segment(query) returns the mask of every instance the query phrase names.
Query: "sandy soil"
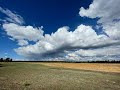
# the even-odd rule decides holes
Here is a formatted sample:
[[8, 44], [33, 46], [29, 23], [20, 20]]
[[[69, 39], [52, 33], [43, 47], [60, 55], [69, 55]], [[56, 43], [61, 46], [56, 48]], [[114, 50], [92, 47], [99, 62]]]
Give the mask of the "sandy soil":
[[75, 69], [87, 70], [98, 71], [107, 72], [111, 72], [120, 73], [120, 64], [113, 64], [105, 63], [107, 64], [97, 63], [41, 63], [44, 65], [56, 67], [68, 68]]

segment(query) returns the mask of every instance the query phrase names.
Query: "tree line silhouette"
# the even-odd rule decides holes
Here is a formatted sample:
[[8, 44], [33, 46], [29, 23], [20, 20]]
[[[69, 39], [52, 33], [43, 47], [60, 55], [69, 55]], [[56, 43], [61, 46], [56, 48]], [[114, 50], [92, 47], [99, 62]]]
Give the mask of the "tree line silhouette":
[[12, 58], [8, 58], [4, 59], [5, 58], [0, 58], [0, 62], [12, 62]]
[[31, 61], [12, 61], [15, 62], [36, 62], [49, 63], [120, 63], [120, 60], [106, 60], [104, 61], [105, 60], [97, 61], [73, 61], [69, 60], [63, 61], [50, 61], [44, 60], [46, 61], [42, 60], [44, 61], [38, 61], [35, 60]]
[[3, 59], [5, 58], [0, 58], [0, 62], [45, 62], [54, 63], [52, 62], [61, 63], [120, 63], [120, 60], [108, 60], [94, 61], [73, 61], [69, 60], [63, 61], [13, 61], [13, 59], [11, 58], [7, 58]]

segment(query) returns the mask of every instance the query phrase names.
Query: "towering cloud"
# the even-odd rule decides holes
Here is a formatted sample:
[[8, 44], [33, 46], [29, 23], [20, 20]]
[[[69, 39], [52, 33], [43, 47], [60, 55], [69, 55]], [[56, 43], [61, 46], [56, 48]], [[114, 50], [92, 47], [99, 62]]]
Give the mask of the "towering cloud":
[[[64, 57], [64, 59], [68, 58], [68, 56], [70, 56], [71, 51], [72, 53], [77, 51], [79, 53], [78, 57], [83, 56], [92, 56], [87, 54], [90, 52], [91, 51], [89, 50], [94, 51], [94, 49], [98, 49], [97, 50], [96, 52], [93, 52], [97, 54], [92, 54], [96, 56], [101, 49], [98, 48], [100, 48], [109, 47], [107, 46], [115, 45], [119, 44], [119, 42], [114, 40], [112, 40], [108, 37], [104, 35], [97, 35], [93, 29], [89, 26], [81, 25], [77, 27], [73, 32], [68, 30], [69, 29], [68, 27], [64, 27], [60, 28], [54, 33], [50, 34], [52, 35], [46, 34], [45, 34], [44, 38], [40, 40], [33, 45], [28, 45], [23, 47], [19, 47], [19, 48], [14, 50], [20, 55], [22, 55], [26, 57], [31, 58], [38, 59], [46, 57]], [[82, 53], [84, 54], [79, 54]], [[84, 51], [85, 53], [83, 53]], [[86, 53], [87, 51], [88, 53]], [[77, 53], [73, 53], [75, 54]], [[103, 53], [102, 55], [104, 55]], [[74, 60], [74, 57], [73, 58]]]

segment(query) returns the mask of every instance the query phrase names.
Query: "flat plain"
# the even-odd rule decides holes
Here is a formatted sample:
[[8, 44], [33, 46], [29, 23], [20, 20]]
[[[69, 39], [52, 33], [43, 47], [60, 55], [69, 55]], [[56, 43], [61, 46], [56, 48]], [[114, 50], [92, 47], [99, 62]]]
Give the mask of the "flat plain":
[[75, 69], [86, 70], [96, 71], [105, 72], [109, 72], [120, 73], [120, 64], [115, 63], [117, 64], [113, 63], [41, 63], [44, 65], [56, 67], [65, 68]]
[[111, 64], [103, 63], [105, 64], [89, 63], [49, 63], [31, 62], [1, 62], [0, 65], [0, 90], [120, 90], [120, 64]]

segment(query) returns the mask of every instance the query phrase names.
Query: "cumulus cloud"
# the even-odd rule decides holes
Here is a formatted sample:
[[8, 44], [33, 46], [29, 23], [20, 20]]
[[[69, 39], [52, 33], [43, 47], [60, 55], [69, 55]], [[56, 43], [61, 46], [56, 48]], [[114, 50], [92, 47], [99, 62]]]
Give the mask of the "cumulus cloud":
[[120, 17], [120, 12], [119, 14], [120, 10], [120, 6], [119, 3], [120, 5], [120, 0], [108, 0], [110, 1], [106, 0], [93, 0], [92, 4], [90, 4], [88, 9], [84, 9], [83, 7], [80, 8], [80, 12], [79, 13], [81, 17], [86, 16], [90, 18], [96, 18], [96, 17], [100, 18], [98, 21], [98, 23], [106, 23], [114, 21], [112, 20], [117, 20], [118, 19], [119, 21]]
[[[22, 46], [14, 50], [18, 53], [16, 54], [18, 54], [30, 59], [33, 59], [38, 60], [46, 58], [50, 60], [53, 59], [57, 60], [62, 59], [67, 60], [65, 59], [76, 60], [83, 60], [82, 56], [83, 57], [89, 56], [88, 57], [95, 56], [93, 57], [99, 56], [102, 50], [98, 49], [101, 48], [105, 48], [109, 46], [118, 45], [120, 44], [119, 41], [120, 40], [113, 40], [105, 35], [97, 35], [95, 31], [93, 30], [91, 26], [80, 25], [73, 31], [69, 31], [69, 27], [67, 26], [62, 27], [58, 29], [55, 33], [43, 35], [43, 30], [39, 28], [35, 28], [31, 26], [22, 26], [12, 23], [8, 23], [10, 24], [3, 24], [3, 27], [7, 33], [7, 35], [11, 36], [12, 39], [18, 40], [18, 44]], [[36, 43], [32, 45], [28, 43], [30, 41], [34, 41]], [[105, 52], [109, 52], [109, 51], [109, 49], [102, 49], [105, 50], [103, 55], [106, 55]], [[107, 56], [111, 55], [110, 52]], [[93, 61], [93, 58], [92, 59]]]
[[88, 9], [84, 9], [82, 6], [80, 9], [80, 13], [79, 11], [80, 16], [84, 17], [85, 16], [91, 18], [98, 18], [100, 19], [96, 22], [99, 24], [102, 24], [103, 29], [112, 39], [116, 39], [119, 38], [120, 40], [120, 29], [119, 31], [120, 27], [119, 28], [120, 24], [120, 7], [119, 3], [120, 5], [120, 0], [108, 0], [110, 1], [106, 0], [93, 0], [92, 4], [90, 4]]
[[9, 36], [14, 40], [18, 40], [19, 43], [17, 44], [22, 45], [26, 45], [29, 43], [25, 40], [31, 41], [34, 41], [35, 42], [43, 38], [43, 30], [40, 29], [42, 28], [34, 28], [31, 26], [22, 26], [12, 23], [8, 23], [6, 24], [7, 23], [3, 24], [3, 28], [7, 33], [8, 37]]
[[30, 44], [27, 42], [29, 41], [24, 40], [18, 40], [18, 45], [22, 46]]
[[108, 48], [104, 47], [96, 49], [86, 49], [88, 50], [81, 49], [74, 52], [75, 55], [84, 56], [102, 56], [106, 55], [107, 56], [120, 55], [120, 51], [119, 53], [120, 49], [120, 47], [118, 44], [116, 47], [112, 46], [106, 47]]
[[119, 58], [120, 52], [119, 53], [120, 49], [120, 45], [116, 45], [118, 46], [112, 46], [106, 47], [95, 49], [86, 49], [88, 50], [84, 49], [80, 49], [73, 52], [69, 52], [66, 56], [66, 59], [75, 60], [79, 61], [80, 60], [87, 60], [85, 61], [90, 60], [109, 60], [107, 59], [112, 60], [119, 60], [120, 56]]
[[25, 23], [23, 18], [19, 15], [15, 13], [14, 13], [7, 9], [2, 9], [4, 8], [0, 7], [0, 12], [1, 12], [7, 16], [4, 21], [3, 19], [2, 21], [7, 22], [12, 22], [18, 24], [24, 24]]
[[[111, 0], [107, 1], [107, 4], [105, 1], [107, 0], [93, 0], [88, 9], [84, 9], [84, 7], [81, 7], [79, 12], [80, 16], [84, 17], [85, 16], [91, 18], [99, 18], [96, 27], [101, 27], [102, 25], [102, 28], [108, 36], [107, 36], [103, 34], [97, 35], [95, 31], [91, 26], [87, 26], [82, 24], [78, 26], [75, 30], [71, 31], [70, 30], [68, 26], [65, 26], [60, 28], [55, 32], [51, 34], [44, 34], [43, 28], [36, 28], [32, 26], [25, 26], [19, 24], [21, 23], [3, 23], [2, 28], [6, 31], [8, 36], [10, 36], [11, 39], [16, 40], [18, 41], [18, 45], [20, 45], [21, 46], [13, 50], [18, 53], [17, 54], [21, 55], [29, 59], [39, 60], [43, 59], [56, 60], [64, 59], [62, 60], [94, 60], [117, 59], [120, 55], [119, 51], [120, 51], [120, 25], [120, 9], [119, 11], [120, 5], [119, 6], [120, 0], [115, 0], [117, 1]], [[30, 44], [29, 41], [32, 41], [36, 44]], [[11, 20], [6, 19], [9, 21]], [[101, 26], [98, 25], [101, 24]]]
[[[51, 34], [52, 35], [46, 34], [45, 35], [43, 39], [38, 41], [36, 44], [32, 45], [24, 46], [25, 47], [20, 47], [17, 49], [14, 50], [20, 55], [22, 55], [26, 57], [31, 58], [38, 59], [46, 57], [64, 57], [64, 60], [67, 56], [67, 60], [69, 55], [72, 50], [75, 51], [79, 49], [81, 49], [80, 53], [81, 51], [82, 53], [82, 48], [83, 50], [85, 49], [89, 49], [100, 48], [115, 44], [119, 44], [119, 42], [114, 40], [112, 40], [106, 36], [104, 35], [97, 35], [96, 32], [89, 26], [82, 25], [78, 26], [74, 31], [69, 31], [69, 27], [65, 27], [67, 26], [58, 29], [56, 32]], [[77, 59], [76, 58], [76, 53], [74, 57], [71, 58]], [[87, 53], [86, 55], [88, 56]], [[80, 58], [80, 55], [79, 56]]]

